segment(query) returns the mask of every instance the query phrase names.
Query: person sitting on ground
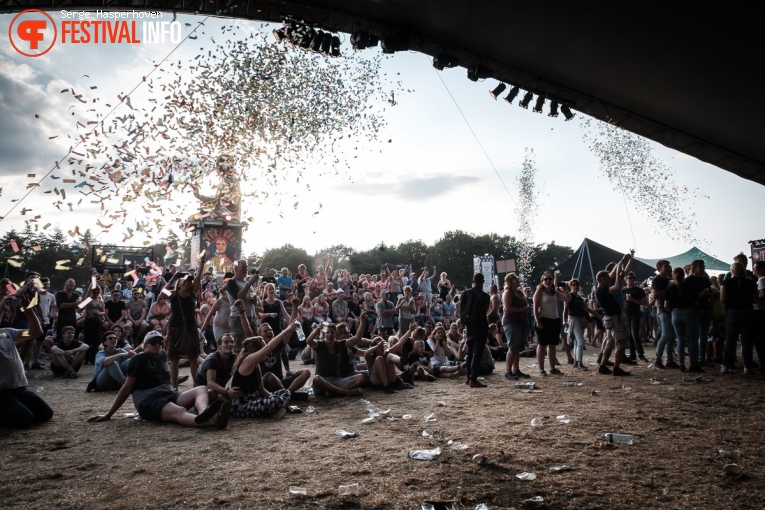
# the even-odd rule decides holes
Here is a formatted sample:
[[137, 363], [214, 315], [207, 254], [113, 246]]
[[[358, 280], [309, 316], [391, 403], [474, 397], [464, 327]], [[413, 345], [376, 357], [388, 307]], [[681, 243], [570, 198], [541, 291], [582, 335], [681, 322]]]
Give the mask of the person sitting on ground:
[[427, 340], [427, 349], [423, 349], [432, 352], [429, 362], [430, 366], [430, 372], [437, 377], [452, 376], [456, 374], [460, 375], [464, 374], [465, 370], [461, 370], [461, 365], [456, 361], [449, 360], [449, 356], [453, 354], [447, 342], [446, 332], [443, 325], [437, 324], [431, 335]]
[[65, 326], [62, 330], [62, 339], [54, 344], [50, 352], [54, 356], [50, 366], [54, 375], [73, 379], [78, 377], [78, 373], [84, 361], [88, 351], [89, 346], [81, 341], [74, 338], [75, 330], [74, 326]]
[[326, 324], [321, 328], [325, 336], [323, 341], [316, 341], [313, 331], [306, 340], [307, 344], [315, 351], [316, 371], [312, 384], [314, 391], [317, 395], [325, 394], [335, 396], [356, 396], [361, 395], [360, 387], [366, 383], [366, 377], [362, 374], [355, 374], [345, 377], [341, 376], [339, 369], [342, 357], [347, 355], [347, 349], [356, 345], [360, 340], [358, 336], [345, 340], [336, 340], [337, 333], [335, 324]]
[[233, 336], [229, 333], [224, 333], [219, 340], [217, 350], [206, 358], [195, 375], [194, 382], [194, 386], [206, 386], [211, 399], [215, 398], [219, 395], [224, 398], [231, 399], [241, 398], [244, 394], [239, 388], [235, 387], [227, 388], [228, 381], [231, 379], [233, 368], [236, 358], [233, 352], [234, 348], [234, 341]]
[[395, 363], [392, 358], [393, 355], [387, 349], [382, 337], [376, 337], [372, 342], [371, 346], [365, 351], [364, 355], [370, 378], [370, 387], [374, 390], [382, 389], [386, 393], [394, 393], [396, 386], [400, 380], [397, 376]]
[[124, 383], [126, 379], [123, 369], [124, 361], [135, 355], [133, 350], [128, 351], [117, 347], [117, 337], [115, 333], [110, 331], [103, 334], [102, 339], [103, 349], [97, 352], [95, 363], [95, 367], [92, 380], [89, 383], [86, 390], [87, 392], [98, 391], [111, 391], [118, 390]]
[[[145, 351], [133, 358], [127, 368], [127, 378], [106, 415], [93, 416], [87, 421], [94, 422], [108, 421], [132, 394], [133, 404], [143, 420], [171, 422], [190, 427], [216, 427], [223, 430], [228, 424], [231, 406], [229, 402], [219, 398], [210, 404], [207, 388], [202, 386], [193, 388], [182, 393], [175, 392], [171, 384], [167, 354], [162, 348], [164, 337], [158, 331], [150, 331], [145, 337], [143, 344]], [[199, 414], [195, 415], [187, 410], [193, 406]]]
[[43, 423], [49, 421], [54, 413], [48, 404], [36, 393], [27, 388], [28, 383], [17, 345], [26, 342], [31, 342], [40, 337], [43, 333], [39, 320], [25, 296], [21, 295], [17, 298], [21, 301], [29, 326], [28, 330], [9, 328], [0, 329], [0, 427], [24, 428], [36, 423]]
[[150, 309], [150, 322], [152, 329], [160, 327], [164, 335], [167, 335], [168, 316], [170, 315], [171, 309], [170, 305], [167, 300], [167, 295], [163, 293], [160, 293], [156, 300], [152, 305]]
[[258, 336], [246, 338], [233, 366], [232, 387], [243, 393], [241, 397], [232, 399], [231, 404], [233, 416], [241, 418], [252, 418], [270, 416], [277, 418], [283, 417], [287, 413], [285, 409], [291, 398], [291, 391], [282, 388], [272, 393], [265, 388], [260, 366], [268, 356], [273, 354], [274, 349], [291, 336], [299, 324], [292, 322], [280, 334], [273, 337], [266, 343], [262, 337]]

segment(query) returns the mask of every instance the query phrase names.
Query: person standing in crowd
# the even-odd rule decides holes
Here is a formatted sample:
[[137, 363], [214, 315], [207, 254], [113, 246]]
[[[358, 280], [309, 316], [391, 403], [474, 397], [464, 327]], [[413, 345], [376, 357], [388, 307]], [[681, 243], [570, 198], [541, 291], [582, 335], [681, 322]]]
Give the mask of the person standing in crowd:
[[102, 325], [106, 314], [100, 286], [96, 285], [90, 288], [87, 296], [90, 300], [85, 307], [85, 320], [83, 329], [85, 342], [90, 346], [85, 361], [86, 364], [94, 365], [96, 354], [100, 341], [102, 330]]
[[673, 269], [673, 283], [669, 285], [664, 295], [664, 306], [671, 314], [673, 326], [678, 343], [677, 352], [681, 372], [686, 372], [685, 357], [685, 351], [688, 346], [690, 362], [690, 371], [699, 372], [703, 371], [698, 364], [698, 318], [696, 310], [696, 303], [701, 289], [698, 283], [699, 279], [685, 278], [685, 269], [677, 267]]
[[[419, 289], [421, 293], [425, 300], [425, 304], [429, 307], [432, 301], [432, 291], [433, 289], [432, 280], [428, 273], [427, 268], [423, 267], [423, 271], [419, 277], [418, 280]], [[433, 266], [433, 278], [435, 277], [436, 271], [436, 266]]]
[[540, 375], [548, 375], [543, 366], [546, 353], [551, 374], [559, 374], [563, 373], [555, 366], [556, 360], [555, 348], [560, 341], [560, 334], [562, 323], [558, 310], [558, 301], [565, 303], [571, 300], [569, 294], [565, 287], [558, 286], [557, 282], [558, 272], [554, 277], [549, 273], [543, 273], [541, 282], [538, 286], [533, 299], [533, 311], [535, 315], [536, 331], [538, 341], [537, 352], [537, 359]]
[[[184, 355], [188, 358], [191, 376], [195, 375], [198, 369], [198, 360], [200, 343], [195, 314], [196, 304], [196, 296], [200, 288], [201, 272], [197, 272], [196, 276], [192, 279], [191, 275], [176, 272], [168, 284], [172, 289], [169, 293], [171, 316], [167, 328], [168, 333], [165, 339], [165, 346], [170, 365], [170, 378], [173, 388], [178, 388], [178, 370], [180, 357]], [[200, 266], [204, 266], [206, 254], [200, 260]]]
[[504, 279], [504, 289], [502, 297], [503, 309], [502, 322], [508, 347], [506, 362], [505, 378], [509, 380], [517, 380], [522, 377], [529, 378], [528, 374], [521, 372], [519, 365], [520, 353], [528, 336], [528, 323], [527, 316], [531, 309], [520, 289], [521, 285], [516, 273], [508, 273]]
[[[228, 424], [230, 413], [230, 402], [221, 398], [210, 403], [207, 388], [203, 386], [195, 387], [182, 393], [176, 392], [171, 385], [167, 353], [161, 348], [164, 340], [160, 332], [151, 331], [145, 336], [143, 344], [145, 351], [135, 356], [130, 362], [127, 369], [127, 379], [116, 396], [110, 409], [106, 414], [92, 417], [87, 421], [94, 422], [108, 421], [120, 408], [130, 395], [140, 417], [149, 421], [173, 422], [188, 427], [216, 427], [223, 430]], [[187, 410], [192, 407], [199, 413], [195, 415]]]
[[686, 283], [698, 291], [697, 297], [694, 303], [698, 334], [696, 339], [689, 339], [689, 342], [693, 342], [697, 343], [697, 360], [691, 360], [690, 365], [700, 368], [705, 364], [708, 340], [712, 315], [712, 307], [711, 298], [712, 294], [711, 285], [711, 281], [705, 270], [705, 261], [698, 259], [691, 262], [691, 274], [686, 276]]
[[65, 326], [71, 326], [76, 329], [77, 327], [77, 317], [76, 312], [80, 302], [80, 294], [75, 291], [76, 281], [71, 278], [66, 280], [63, 290], [56, 293], [56, 304], [58, 311], [58, 316], [56, 322], [56, 338], [60, 340], [62, 331]]
[[564, 304], [564, 310], [563, 314], [564, 322], [568, 322], [570, 334], [574, 337], [575, 344], [574, 347], [574, 368], [581, 371], [585, 371], [589, 370], [583, 365], [583, 354], [585, 341], [584, 334], [588, 324], [589, 316], [587, 305], [583, 297], [580, 292], [580, 283], [578, 279], [573, 279], [568, 282], [570, 300]]
[[[234, 277], [227, 282], [225, 289], [229, 296], [229, 302], [232, 303], [239, 299], [243, 301], [245, 309], [244, 313], [253, 331], [257, 329], [256, 318], [256, 298], [253, 286], [256, 286], [259, 279], [259, 269], [256, 268], [253, 275], [248, 278], [247, 273], [248, 268], [246, 260], [241, 259], [234, 262]], [[235, 344], [234, 352], [238, 352], [241, 348], [244, 337], [245, 339], [240, 319], [240, 312], [237, 308], [232, 306], [229, 324], [229, 330], [234, 338]]]
[[624, 301], [623, 317], [626, 317], [628, 326], [631, 333], [630, 348], [630, 354], [629, 358], [633, 361], [639, 358], [642, 361], [648, 361], [645, 357], [642, 341], [640, 327], [642, 315], [642, 307], [648, 305], [648, 299], [644, 290], [640, 286], [635, 285], [636, 277], [633, 272], [629, 272], [626, 276], [626, 286], [621, 289]]
[[741, 339], [745, 375], [753, 372], [751, 325], [750, 321], [754, 303], [759, 301], [759, 297], [757, 285], [752, 279], [748, 278], [744, 264], [735, 261], [731, 266], [731, 277], [724, 280], [721, 287], [721, 300], [726, 310], [726, 335], [723, 364], [720, 372], [724, 374], [734, 369], [734, 360], [739, 334]]
[[[621, 309], [613, 294], [621, 292], [622, 282], [621, 270], [617, 267], [615, 283], [610, 286], [611, 276], [607, 271], [599, 271], [596, 277], [598, 285], [595, 295], [599, 307], [603, 312], [603, 322], [605, 330], [600, 358], [599, 374], [612, 374], [616, 376], [627, 376], [632, 374], [621, 369], [627, 341], [626, 327], [622, 320]], [[610, 356], [615, 351], [614, 366], [613, 373], [607, 366]]]
[[44, 334], [38, 318], [35, 314], [24, 295], [18, 297], [22, 303], [29, 326], [29, 330], [23, 330], [12, 328], [0, 328], [0, 426], [5, 427], [24, 428], [36, 423], [43, 423], [49, 421], [54, 413], [50, 406], [36, 393], [27, 388], [28, 384], [17, 345], [33, 341]]
[[[487, 314], [490, 304], [490, 296], [483, 291], [484, 277], [482, 273], [476, 273], [473, 278], [471, 288], [461, 294], [460, 317], [461, 322], [466, 326], [466, 342], [467, 352], [465, 366], [467, 373], [466, 384], [473, 388], [486, 387], [484, 383], [477, 380], [480, 370], [480, 366], [486, 346], [488, 331], [488, 323]], [[446, 279], [446, 273], [442, 273], [442, 281], [447, 281], [450, 290], [452, 285]], [[441, 281], [438, 286], [441, 290]]]
[[753, 267], [753, 274], [758, 278], [757, 283], [758, 294], [754, 304], [754, 309], [752, 313], [752, 334], [754, 346], [757, 352], [759, 360], [759, 365], [758, 372], [765, 372], [765, 260], [758, 260]]
[[[664, 306], [665, 292], [669, 285], [672, 274], [672, 268], [668, 260], [659, 260], [656, 264], [658, 274], [653, 279], [651, 284], [652, 294], [652, 298], [656, 304], [658, 324], [660, 333], [655, 352], [656, 358], [654, 365], [657, 369], [672, 368], [677, 368], [680, 366], [673, 361], [673, 349], [675, 337], [674, 330], [671, 323], [671, 316]], [[662, 363], [665, 350], [666, 350], [667, 361], [666, 365]]]
[[446, 272], [442, 272], [438, 281], [437, 286], [439, 292], [439, 296], [443, 302], [447, 296], [451, 292], [452, 288], [452, 284], [448, 278]]

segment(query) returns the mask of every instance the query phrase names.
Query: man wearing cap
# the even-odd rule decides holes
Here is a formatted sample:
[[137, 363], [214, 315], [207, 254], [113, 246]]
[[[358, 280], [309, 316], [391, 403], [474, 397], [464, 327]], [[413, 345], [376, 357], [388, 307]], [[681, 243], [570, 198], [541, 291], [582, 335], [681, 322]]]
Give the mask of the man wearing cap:
[[235, 262], [234, 267], [235, 274], [233, 278], [229, 279], [225, 288], [229, 295], [229, 300], [231, 304], [240, 299], [244, 302], [244, 312], [240, 312], [236, 307], [232, 306], [230, 320], [229, 324], [231, 333], [234, 338], [235, 344], [235, 352], [241, 350], [244, 334], [240, 320], [240, 314], [244, 313], [248, 320], [252, 330], [257, 330], [256, 316], [255, 297], [253, 286], [257, 285], [259, 278], [259, 269], [255, 270], [253, 275], [248, 278], [247, 274], [248, 266], [246, 260], [242, 259]]
[[388, 299], [389, 295], [389, 289], [381, 289], [381, 299], [375, 304], [375, 308], [378, 318], [378, 334], [384, 338], [394, 334], [395, 333], [394, 322], [394, 317], [398, 312], [398, 308]]
[[[222, 429], [227, 426], [230, 412], [230, 405], [227, 400], [218, 399], [210, 403], [206, 387], [199, 386], [181, 393], [174, 391], [171, 385], [168, 358], [162, 347], [164, 340], [160, 332], [150, 331], [144, 338], [144, 351], [133, 358], [127, 368], [127, 378], [107, 414], [92, 417], [87, 421], [96, 422], [107, 421], [124, 403], [132, 395], [134, 406], [143, 420], [171, 422], [190, 427], [215, 427]], [[187, 410], [193, 406], [199, 414], [195, 415]]]
[[484, 277], [482, 273], [475, 273], [472, 282], [472, 288], [462, 293], [460, 301], [460, 318], [467, 330], [466, 340], [467, 352], [465, 367], [467, 371], [467, 379], [466, 384], [473, 388], [486, 387], [484, 383], [477, 381], [488, 335], [488, 322], [487, 315], [490, 305], [490, 295], [483, 291]]

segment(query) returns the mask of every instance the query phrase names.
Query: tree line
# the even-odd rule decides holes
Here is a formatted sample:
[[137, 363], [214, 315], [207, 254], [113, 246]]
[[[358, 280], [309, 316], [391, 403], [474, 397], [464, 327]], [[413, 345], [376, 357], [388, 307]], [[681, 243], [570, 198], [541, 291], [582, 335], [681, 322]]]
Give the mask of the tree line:
[[[250, 264], [262, 264], [263, 268], [280, 269], [285, 266], [296, 273], [299, 264], [305, 264], [311, 274], [332, 254], [334, 269], [347, 269], [351, 272], [377, 274], [383, 264], [411, 264], [412, 269], [419, 275], [426, 266], [430, 273], [435, 265], [438, 272], [446, 272], [453, 284], [459, 287], [469, 287], [473, 274], [473, 256], [490, 255], [496, 260], [517, 259], [523, 251], [523, 243], [514, 237], [495, 234], [476, 235], [459, 230], [447, 232], [431, 246], [419, 240], [410, 240], [397, 245], [380, 244], [369, 250], [360, 251], [343, 244], [333, 245], [311, 254], [304, 249], [289, 244], [260, 253], [252, 253], [246, 257]], [[18, 273], [30, 268], [50, 277], [53, 288], [60, 288], [66, 279], [72, 277], [80, 283], [87, 281], [90, 270], [90, 245], [100, 242], [87, 229], [76, 241], [56, 227], [39, 233], [28, 227], [22, 231], [10, 230], [0, 237], [1, 248], [0, 255], [0, 274], [18, 277]], [[533, 269], [530, 275], [522, 275], [528, 282], [537, 283], [543, 272], [568, 259], [573, 253], [574, 249], [551, 242], [532, 246], [530, 262]], [[154, 262], [159, 265], [183, 263], [183, 255], [188, 255], [189, 242], [172, 232], [167, 238], [154, 245]], [[58, 262], [68, 259], [67, 270], [56, 269]], [[13, 250], [12, 239], [19, 250]]]

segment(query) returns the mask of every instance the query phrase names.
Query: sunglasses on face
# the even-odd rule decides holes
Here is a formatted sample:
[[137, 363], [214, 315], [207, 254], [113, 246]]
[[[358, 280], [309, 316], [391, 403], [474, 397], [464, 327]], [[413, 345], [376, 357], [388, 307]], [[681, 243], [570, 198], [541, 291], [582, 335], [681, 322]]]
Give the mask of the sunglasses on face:
[[551, 281], [554, 279], [550, 278], [544, 278], [543, 281], [548, 282], [546, 281]]

